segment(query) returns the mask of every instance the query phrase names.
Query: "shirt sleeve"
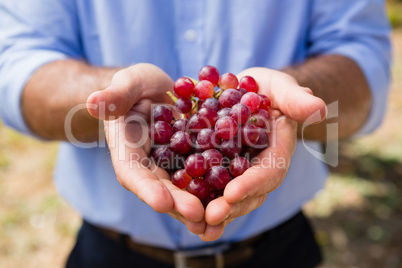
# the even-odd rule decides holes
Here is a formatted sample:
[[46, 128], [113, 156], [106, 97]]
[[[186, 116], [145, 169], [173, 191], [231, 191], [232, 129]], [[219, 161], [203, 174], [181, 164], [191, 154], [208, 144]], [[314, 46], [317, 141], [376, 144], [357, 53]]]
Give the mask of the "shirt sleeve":
[[2, 119], [5, 124], [23, 133], [32, 134], [26, 124], [23, 117], [21, 109], [21, 98], [22, 92], [26, 83], [34, 72], [40, 67], [49, 62], [69, 58], [80, 58], [80, 44], [78, 30], [78, 24], [74, 4], [75, 1], [67, 0], [44, 0], [40, 1], [28, 0], [0, 0], [0, 114]]
[[338, 54], [346, 56], [354, 60], [360, 67], [365, 75], [372, 92], [373, 100], [370, 115], [366, 122], [357, 135], [367, 134], [375, 130], [381, 123], [385, 114], [390, 82], [391, 48], [390, 40], [391, 28], [386, 13], [385, 4], [383, 0], [338, 0], [334, 1], [322, 0], [315, 0], [313, 3], [310, 29], [309, 36], [309, 46], [308, 51], [310, 56], [325, 54]]

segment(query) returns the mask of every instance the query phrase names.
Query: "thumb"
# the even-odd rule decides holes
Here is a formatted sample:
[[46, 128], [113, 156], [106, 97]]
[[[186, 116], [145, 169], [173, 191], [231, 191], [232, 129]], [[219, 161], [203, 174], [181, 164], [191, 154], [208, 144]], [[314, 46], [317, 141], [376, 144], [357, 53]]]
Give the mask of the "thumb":
[[321, 118], [318, 123], [325, 119], [327, 112], [326, 104], [322, 99], [317, 97], [313, 95], [312, 91], [308, 88], [301, 87], [297, 85], [287, 85], [286, 87], [280, 88], [274, 88], [271, 90], [272, 92], [273, 105], [280, 109], [283, 113], [289, 117], [297, 122], [302, 123], [306, 120], [313, 114], [318, 111], [320, 111], [320, 116]]
[[110, 84], [106, 89], [92, 93], [87, 100], [87, 110], [92, 116], [98, 119], [108, 120], [110, 117], [114, 119], [127, 113], [140, 98], [140, 89], [141, 85], [139, 77], [133, 72], [130, 72], [130, 69], [126, 68], [115, 73]]
[[324, 120], [326, 116], [326, 105], [323, 100], [313, 95], [313, 93], [311, 89], [300, 86], [294, 77], [284, 72], [261, 67], [254, 67], [241, 72], [238, 77], [249, 75], [255, 78], [259, 85], [260, 89], [259, 93], [266, 95], [272, 102], [272, 107], [279, 110], [290, 118], [299, 123], [303, 122], [317, 111], [320, 111], [320, 121]]

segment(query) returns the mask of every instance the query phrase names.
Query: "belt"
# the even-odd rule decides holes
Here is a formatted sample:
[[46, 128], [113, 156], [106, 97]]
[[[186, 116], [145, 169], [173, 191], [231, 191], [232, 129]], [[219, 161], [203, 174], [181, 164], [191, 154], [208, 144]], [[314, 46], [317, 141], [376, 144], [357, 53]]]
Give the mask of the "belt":
[[225, 244], [221, 244], [210, 247], [199, 248], [192, 250], [174, 251], [158, 247], [151, 246], [135, 242], [128, 236], [109, 229], [107, 229], [97, 226], [93, 226], [106, 236], [116, 241], [121, 241], [122, 238], [129, 249], [136, 253], [169, 265], [179, 268], [217, 268], [230, 267], [241, 264], [251, 258], [257, 244], [267, 238], [271, 233], [288, 228], [304, 215], [300, 212], [299, 212], [288, 220], [276, 227], [263, 233], [239, 242]]
[[[210, 247], [199, 248], [191, 250], [178, 251], [174, 251], [162, 248], [141, 244], [134, 241], [128, 236], [123, 237], [128, 248], [134, 252], [177, 268], [197, 268], [214, 267], [218, 268], [229, 267], [236, 265], [250, 259], [253, 254], [255, 245], [264, 238], [264, 233], [239, 242], [226, 244], [221, 244]], [[123, 234], [97, 226], [96, 227], [99, 231], [108, 237], [116, 241], [121, 241]]]

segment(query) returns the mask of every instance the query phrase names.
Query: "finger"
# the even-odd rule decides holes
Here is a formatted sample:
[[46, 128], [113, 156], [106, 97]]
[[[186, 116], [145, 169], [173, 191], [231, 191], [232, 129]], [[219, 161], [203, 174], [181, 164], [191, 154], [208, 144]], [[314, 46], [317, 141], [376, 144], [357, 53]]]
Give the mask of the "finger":
[[111, 117], [117, 117], [123, 115], [128, 112], [139, 99], [141, 94], [141, 78], [137, 73], [133, 71], [133, 68], [126, 68], [115, 73], [110, 84], [106, 89], [92, 93], [87, 100], [87, 108], [89, 113], [96, 118], [106, 120]]
[[224, 223], [221, 224], [217, 225], [207, 225], [203, 234], [199, 235], [200, 239], [207, 242], [216, 240], [221, 237], [224, 231], [226, 224]]
[[204, 208], [202, 204], [199, 199], [195, 196], [179, 188], [172, 184], [170, 180], [162, 180], [166, 187], [170, 192], [173, 198], [174, 202], [173, 210], [179, 214], [187, 221], [195, 223], [202, 221], [204, 217]]
[[206, 224], [204, 220], [202, 220], [199, 222], [192, 222], [186, 219], [182, 216], [175, 212], [169, 212], [169, 215], [186, 225], [187, 229], [191, 232], [199, 235], [204, 233], [205, 232]]
[[[168, 212], [172, 210], [174, 205], [174, 201], [169, 191], [166, 187], [160, 180], [160, 178], [170, 179], [167, 172], [154, 166], [149, 166], [150, 162], [145, 152], [142, 148], [138, 148], [131, 147], [124, 143], [125, 139], [125, 129], [121, 129], [122, 127], [127, 125], [120, 122], [124, 119], [120, 118], [119, 120], [109, 121], [105, 121], [105, 131], [109, 147], [111, 157], [118, 181], [123, 187], [137, 195], [141, 200], [149, 205], [155, 210], [162, 213]], [[111, 139], [116, 137], [123, 139], [124, 141], [118, 140], [118, 141]], [[148, 168], [152, 167], [152, 171]]]
[[130, 168], [128, 165], [116, 165], [112, 156], [112, 160], [115, 166], [119, 166], [116, 169], [116, 175], [121, 185], [128, 190], [134, 193], [140, 199], [151, 207], [156, 211], [162, 213], [166, 213], [170, 211], [174, 208], [174, 200], [170, 192], [156, 174], [138, 162], [132, 163]]
[[204, 241], [212, 241], [216, 240], [222, 236], [227, 225], [231, 223], [234, 220], [232, 219], [227, 219], [229, 220], [225, 220], [223, 223], [216, 225], [206, 225], [206, 228], [203, 234], [199, 235], [200, 239], [201, 239]]
[[[110, 117], [115, 117], [123, 115], [141, 100], [149, 99], [153, 103], [171, 103], [172, 101], [169, 96], [165, 94], [167, 90], [172, 90], [174, 82], [171, 79], [164, 71], [155, 65], [144, 63], [140, 63], [121, 70], [114, 75], [110, 85], [104, 90], [96, 92], [89, 96], [87, 100], [87, 108], [90, 114], [95, 117], [100, 119], [109, 120]], [[136, 109], [138, 110], [142, 110], [141, 113], [145, 113], [143, 109]]]
[[273, 107], [277, 108], [287, 116], [292, 119], [299, 123], [303, 123], [311, 116], [316, 113], [318, 113], [318, 118], [317, 123], [318, 123], [325, 119], [327, 112], [326, 104], [323, 100], [313, 95], [312, 91], [309, 88], [301, 87], [295, 84], [289, 83], [283, 81], [277, 83], [278, 85], [271, 88], [269, 97], [272, 101]]
[[283, 116], [283, 113], [276, 109], [271, 109], [269, 110], [270, 120], [275, 120], [275, 119], [280, 117]]
[[267, 194], [257, 196], [253, 197], [249, 197], [239, 202], [235, 203], [227, 203], [224, 197], [213, 200], [208, 206], [206, 210], [205, 217], [207, 224], [212, 225], [218, 225], [222, 223], [227, 220], [232, 220], [236, 218], [247, 214], [259, 207], [263, 204], [266, 199]]
[[272, 191], [278, 187], [286, 175], [296, 144], [296, 123], [292, 120], [285, 117], [281, 117], [275, 121], [275, 125], [271, 128], [274, 130], [269, 133], [270, 142], [270, 146], [258, 155], [253, 161], [253, 166], [247, 170], [244, 174], [230, 181], [226, 187], [224, 193], [225, 200], [229, 203], [236, 203], [248, 197], [261, 195]]
[[282, 72], [265, 68], [250, 68], [239, 74], [239, 77], [247, 75], [253, 76], [259, 84], [259, 93], [267, 96], [271, 101], [273, 107], [282, 111], [286, 115], [292, 119], [300, 123], [304, 122], [311, 116], [316, 113], [318, 113], [320, 119], [317, 120], [317, 123], [325, 119], [327, 111], [325, 102], [321, 99], [313, 95], [311, 89], [299, 86], [296, 80], [291, 76]]

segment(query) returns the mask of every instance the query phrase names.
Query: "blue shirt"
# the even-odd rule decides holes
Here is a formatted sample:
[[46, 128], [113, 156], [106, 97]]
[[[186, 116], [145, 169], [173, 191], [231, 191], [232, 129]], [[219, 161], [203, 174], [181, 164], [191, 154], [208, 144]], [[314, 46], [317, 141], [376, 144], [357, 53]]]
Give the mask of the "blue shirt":
[[[41, 0], [0, 0], [0, 110], [3, 121], [21, 132], [30, 133], [22, 117], [20, 103], [21, 93], [25, 84], [35, 70], [48, 62], [70, 58], [84, 59], [94, 66], [125, 66], [141, 62], [153, 63], [166, 71], [174, 80], [183, 75], [197, 77], [198, 69], [207, 64], [215, 65], [222, 72], [237, 73], [248, 67], [261, 66], [276, 69], [303, 62], [308, 57], [325, 54], [340, 54], [351, 58], [359, 64], [366, 76], [373, 94], [373, 103], [370, 116], [360, 133], [368, 133], [375, 129], [380, 123], [384, 114], [389, 85], [390, 49], [390, 32], [383, 0], [264, 0], [186, 0]], [[93, 223], [127, 233], [136, 241], [174, 249], [208, 244], [186, 230], [185, 226], [168, 215], [155, 212], [131, 193], [122, 188], [117, 182], [107, 149], [98, 147], [85, 150], [64, 142], [60, 146], [55, 176], [55, 183], [60, 193], [84, 218]], [[299, 142], [296, 149], [289, 172], [282, 185], [268, 196], [267, 200], [261, 207], [245, 216], [238, 218], [228, 226], [219, 241], [238, 241], [278, 225], [297, 211], [323, 187], [327, 174], [326, 165], [311, 154], [306, 148], [320, 152], [320, 144], [316, 142], [303, 143]]]

